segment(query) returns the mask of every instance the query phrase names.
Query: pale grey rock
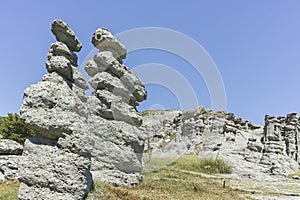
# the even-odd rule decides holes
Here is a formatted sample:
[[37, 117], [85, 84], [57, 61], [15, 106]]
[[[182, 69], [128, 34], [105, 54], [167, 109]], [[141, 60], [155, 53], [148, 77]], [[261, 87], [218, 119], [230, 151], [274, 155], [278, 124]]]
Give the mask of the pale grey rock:
[[89, 81], [92, 87], [96, 90], [102, 90], [104, 89], [110, 91], [111, 93], [121, 97], [126, 103], [127, 100], [128, 104], [131, 97], [132, 99], [132, 96], [129, 91], [125, 88], [120, 79], [117, 78], [106, 72], [100, 72], [102, 73], [98, 73], [89, 80], [91, 81]]
[[[92, 179], [90, 171], [91, 162], [90, 158], [94, 143], [90, 138], [88, 134], [88, 128], [86, 121], [89, 113], [85, 104], [88, 98], [84, 96], [84, 91], [87, 87], [83, 76], [78, 69], [72, 66], [67, 58], [61, 55], [53, 55], [49, 60], [53, 68], [60, 69], [66, 62], [71, 71], [71, 75], [57, 70], [50, 71], [51, 73], [44, 76], [42, 81], [27, 88], [24, 93], [23, 103], [21, 109], [21, 118], [25, 122], [26, 126], [36, 131], [36, 136], [25, 142], [23, 156], [19, 171], [19, 179], [21, 183], [19, 193], [19, 199], [84, 199], [92, 185]], [[58, 62], [51, 62], [56, 59]]]
[[138, 102], [142, 102], [142, 101], [146, 100], [147, 94], [147, 92], [144, 85], [140, 79], [132, 72], [126, 67], [125, 66], [126, 71], [120, 79], [125, 86], [129, 91], [134, 96], [136, 100], [133, 105], [133, 106], [137, 106], [138, 104]]
[[78, 58], [76, 54], [70, 51], [67, 45], [61, 42], [55, 42], [51, 44], [50, 49], [48, 53], [48, 54], [47, 58], [49, 59], [54, 56], [62, 56], [66, 58], [70, 61], [73, 66], [77, 66], [77, 62]]
[[5, 180], [5, 178], [2, 172], [0, 172], [0, 183], [4, 182]]
[[21, 155], [23, 150], [23, 146], [18, 143], [18, 142], [12, 140], [6, 139], [0, 139], [0, 155]]
[[233, 113], [219, 112], [213, 112], [202, 108], [198, 108], [190, 111], [146, 111], [141, 114], [143, 121], [141, 128], [148, 133], [144, 153], [149, 153], [148, 149], [151, 149], [152, 155], [147, 157], [167, 157], [174, 156], [175, 158], [184, 154], [197, 154], [201, 157], [216, 157], [224, 159], [227, 163], [233, 167], [234, 176], [243, 179], [251, 179], [261, 181], [270, 181], [286, 179], [288, 175], [292, 173], [299, 168], [299, 161], [296, 147], [299, 146], [294, 138], [299, 137], [298, 131], [299, 117], [297, 114], [290, 114], [285, 117], [278, 117], [266, 116], [266, 122], [265, 127], [253, 124], [240, 118], [236, 118]]
[[73, 79], [73, 75], [72, 70], [71, 63], [68, 59], [63, 56], [53, 56], [47, 60], [46, 65], [47, 70], [49, 73], [56, 72], [67, 79], [71, 80]]
[[11, 180], [16, 179], [19, 177], [18, 174], [19, 163], [22, 158], [20, 155], [0, 155], [0, 174], [4, 175], [3, 176], [3, 180]]
[[[146, 98], [146, 91], [141, 81], [131, 73], [129, 69], [119, 63], [124, 56], [122, 46], [115, 40], [109, 45], [108, 52], [101, 52], [85, 65], [88, 74], [93, 76], [90, 81], [96, 90], [91, 96], [85, 96], [84, 91], [88, 88], [83, 76], [77, 68], [77, 56], [72, 52], [80, 49], [76, 37], [65, 23], [54, 21], [52, 30], [59, 41], [52, 44], [47, 58], [47, 68], [50, 74], [44, 75], [43, 80], [25, 89], [23, 103], [21, 109], [21, 118], [28, 127], [36, 131], [36, 135], [32, 138], [26, 140], [23, 152], [23, 157], [18, 169], [19, 179], [21, 183], [19, 193], [19, 199], [84, 199], [92, 185], [92, 172], [94, 180], [99, 180], [121, 186], [127, 186], [137, 184], [142, 178], [141, 173], [143, 166], [142, 155], [144, 147], [145, 133], [137, 127], [143, 123], [135, 108], [139, 101]], [[120, 76], [126, 76], [126, 85], [121, 81]], [[127, 88], [130, 83], [132, 92]], [[135, 92], [139, 95], [134, 96]]]
[[143, 132], [138, 128], [127, 123], [111, 120], [98, 119], [97, 123], [93, 124], [90, 130], [95, 144], [92, 153], [92, 162], [91, 171], [95, 180], [99, 180], [121, 186], [127, 186], [137, 184], [141, 179], [141, 172], [143, 168], [142, 159], [142, 152], [143, 154], [145, 136]]
[[33, 138], [27, 141], [26, 139], [23, 158], [20, 164], [21, 169], [19, 172], [21, 185], [18, 196], [20, 200], [31, 199], [65, 199], [72, 200], [83, 199], [92, 186], [92, 179], [89, 170], [90, 163], [89, 159], [73, 153], [64, 151], [65, 150], [59, 148], [55, 145], [55, 141], [52, 143], [45, 144], [44, 138]]
[[[56, 139], [72, 132], [70, 129], [75, 122], [79, 123], [85, 120], [86, 114], [85, 108], [82, 103], [78, 96], [74, 93], [68, 84], [62, 77], [55, 73], [52, 73], [45, 76], [43, 81], [31, 86], [25, 90], [23, 103], [21, 109], [21, 117], [27, 125], [30, 128], [36, 131], [39, 135], [43, 135], [44, 137], [52, 139]], [[47, 81], [52, 78], [54, 81]]]
[[104, 28], [98, 28], [93, 35], [92, 40], [92, 42], [94, 46], [102, 51], [108, 51], [112, 52], [115, 58], [121, 62], [122, 60], [126, 58], [126, 50], [125, 46], [118, 41], [109, 31], [108, 29]]
[[82, 45], [76, 36], [74, 32], [68, 25], [68, 24], [61, 20], [57, 19], [58, 20], [54, 20], [52, 24], [51, 30], [55, 36], [58, 41], [63, 43], [66, 44], [71, 51], [79, 52], [81, 50], [82, 46]]
[[89, 76], [93, 76], [99, 72], [101, 72], [105, 70], [105, 68], [101, 69], [103, 68], [98, 67], [97, 63], [92, 59], [90, 60], [89, 60], [85, 63], [84, 68], [87, 73]]
[[87, 90], [88, 89], [88, 85], [87, 84], [84, 76], [82, 75], [77, 67], [72, 67], [72, 71], [74, 83], [75, 85], [84, 90]]
[[263, 148], [263, 144], [260, 144], [262, 143], [256, 141], [256, 140], [253, 141], [249, 140], [247, 146], [247, 147], [250, 151], [261, 152], [262, 152], [264, 147]]
[[99, 69], [99, 71], [107, 71], [113, 75], [119, 78], [121, 78], [124, 74], [125, 73], [129, 71], [125, 66], [120, 63], [117, 59], [113, 57], [113, 53], [109, 51], [102, 51], [94, 55], [94, 60], [97, 64]]

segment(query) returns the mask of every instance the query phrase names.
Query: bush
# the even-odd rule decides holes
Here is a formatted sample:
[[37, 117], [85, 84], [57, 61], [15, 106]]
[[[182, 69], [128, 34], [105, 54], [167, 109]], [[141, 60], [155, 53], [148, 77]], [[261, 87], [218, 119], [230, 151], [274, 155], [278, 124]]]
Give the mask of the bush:
[[17, 114], [13, 114], [9, 113], [6, 117], [2, 117], [0, 120], [0, 134], [3, 140], [4, 139], [10, 139], [22, 144], [26, 141], [24, 140], [34, 135], [34, 131], [27, 128], [26, 128], [25, 124], [21, 121], [20, 116]]
[[227, 164], [224, 160], [217, 158], [200, 158], [194, 155], [186, 155], [181, 157], [173, 163], [171, 165], [182, 170], [186, 170], [191, 171], [202, 173], [213, 174], [223, 173], [224, 174], [228, 173], [232, 173], [232, 167]]

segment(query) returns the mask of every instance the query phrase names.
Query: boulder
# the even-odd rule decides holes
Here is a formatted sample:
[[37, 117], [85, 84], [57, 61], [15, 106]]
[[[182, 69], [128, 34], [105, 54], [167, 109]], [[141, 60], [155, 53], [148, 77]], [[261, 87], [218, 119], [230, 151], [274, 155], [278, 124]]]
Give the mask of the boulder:
[[52, 57], [51, 57], [47, 60], [46, 65], [47, 70], [49, 73], [56, 72], [63, 77], [64, 77], [69, 80], [71, 80], [73, 79], [73, 75], [71, 66], [71, 62], [66, 58], [63, 56], [54, 56]]
[[121, 62], [123, 61], [121, 60], [126, 58], [126, 50], [125, 46], [118, 41], [111, 33], [108, 29], [104, 28], [98, 28], [94, 33], [92, 38], [92, 42], [94, 46], [102, 51], [108, 51], [112, 52], [113, 56]]
[[21, 155], [23, 150], [23, 146], [17, 142], [12, 140], [6, 139], [1, 139], [0, 142], [0, 155]]
[[21, 184], [20, 186], [19, 199], [54, 199], [65, 200], [63, 199], [74, 200], [83, 199], [92, 186], [92, 180], [89, 167], [91, 163], [89, 159], [74, 153], [66, 151], [58, 147], [55, 142], [51, 143], [50, 139], [48, 144], [45, 144], [45, 139], [41, 138], [33, 138], [26, 141], [25, 146], [26, 148], [23, 155], [24, 157], [20, 163], [21, 170], [19, 171]]
[[82, 45], [76, 36], [74, 32], [69, 26], [68, 24], [61, 20], [58, 19], [53, 21], [51, 29], [52, 32], [55, 36], [57, 40], [58, 41], [63, 43], [66, 44], [71, 51], [78, 52], [81, 50], [82, 46]]
[[[0, 155], [0, 176], [4, 177], [2, 179], [5, 180], [11, 180], [16, 179], [19, 177], [18, 172], [20, 159], [21, 161], [23, 157], [19, 155]], [[0, 179], [1, 180], [1, 177]]]

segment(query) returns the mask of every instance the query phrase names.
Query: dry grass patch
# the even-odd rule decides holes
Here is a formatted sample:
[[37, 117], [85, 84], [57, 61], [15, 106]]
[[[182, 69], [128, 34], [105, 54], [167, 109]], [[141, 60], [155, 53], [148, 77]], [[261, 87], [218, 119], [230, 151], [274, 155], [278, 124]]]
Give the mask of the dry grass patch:
[[17, 194], [18, 196], [19, 185], [20, 185], [18, 180], [12, 180], [14, 181], [9, 181], [1, 183], [0, 186], [0, 200], [18, 200]]

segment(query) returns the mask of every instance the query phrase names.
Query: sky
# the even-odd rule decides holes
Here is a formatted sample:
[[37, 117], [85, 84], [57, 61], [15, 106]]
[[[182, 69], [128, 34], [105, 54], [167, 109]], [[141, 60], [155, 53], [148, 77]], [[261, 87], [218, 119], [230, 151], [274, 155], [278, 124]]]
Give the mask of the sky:
[[[277, 0], [222, 0], [189, 0], [185, 1], [157, 0], [147, 1], [139, 0], [123, 1], [119, 0], [103, 1], [74, 1], [68, 0], [36, 1], [32, 0], [22, 1], [11, 0], [1, 2], [0, 13], [0, 23], [1, 27], [0, 36], [0, 88], [1, 92], [0, 103], [0, 116], [13, 112], [19, 113], [24, 91], [29, 85], [39, 82], [43, 75], [47, 73], [45, 66], [46, 57], [51, 43], [56, 41], [50, 30], [51, 22], [55, 19], [62, 19], [70, 25], [83, 45], [82, 50], [77, 54], [79, 67], [83, 72], [83, 63], [94, 48], [90, 41], [93, 33], [98, 27], [107, 27], [114, 35], [125, 31], [148, 27], [157, 27], [180, 33], [189, 38], [201, 46], [213, 61], [217, 69], [224, 87], [226, 96], [226, 109], [238, 116], [255, 123], [263, 124], [265, 114], [278, 115], [285, 115], [291, 112], [300, 112], [300, 11], [300, 1], [296, 0], [281, 1]], [[123, 63], [134, 71], [139, 67], [143, 69], [152, 69], [151, 66], [159, 65], [166, 66], [184, 78], [192, 88], [199, 106], [203, 105], [207, 109], [213, 108], [210, 87], [206, 81], [206, 77], [201, 76], [192, 64], [179, 55], [159, 49], [143, 49], [129, 52]], [[148, 91], [147, 101], [141, 103], [137, 110], [164, 108], [162, 109], [182, 109], [182, 100], [178, 98], [175, 91], [155, 81], [147, 80], [146, 87]], [[151, 74], [154, 78], [159, 75], [170, 82], [174, 81], [172, 73], [153, 70]], [[181, 87], [186, 83], [177, 82], [177, 91], [186, 93], [190, 90]], [[149, 40], [150, 35], [144, 35], [144, 41]], [[191, 54], [199, 55], [195, 51], [190, 50]], [[184, 52], [189, 52], [188, 47]], [[177, 44], [181, 41], [173, 41]]]

